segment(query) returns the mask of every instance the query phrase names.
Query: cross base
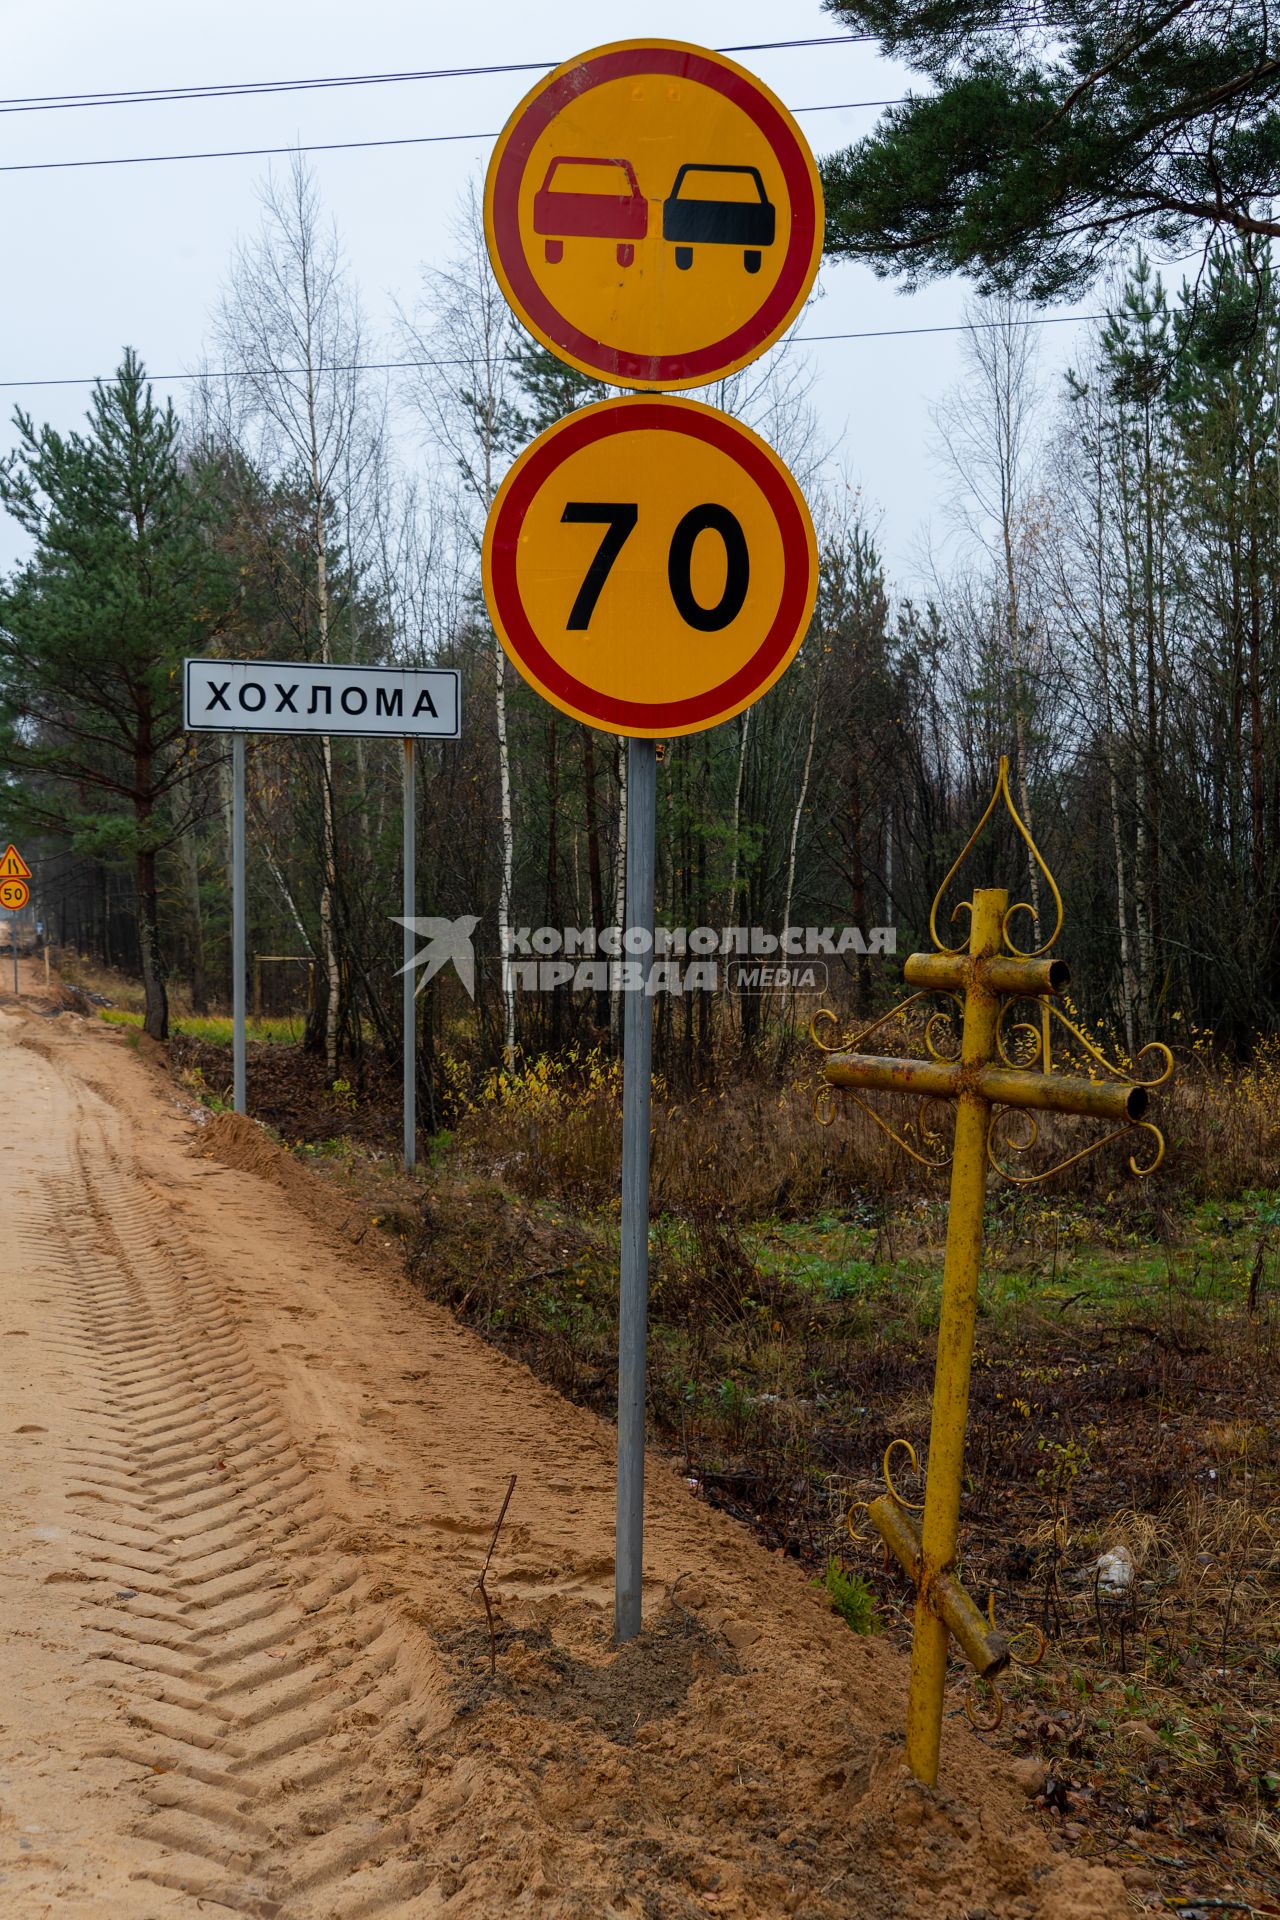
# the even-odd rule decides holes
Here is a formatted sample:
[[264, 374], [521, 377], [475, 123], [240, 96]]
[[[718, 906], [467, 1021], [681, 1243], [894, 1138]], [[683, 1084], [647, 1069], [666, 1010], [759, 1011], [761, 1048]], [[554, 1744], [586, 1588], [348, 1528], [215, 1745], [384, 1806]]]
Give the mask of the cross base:
[[868, 1505], [867, 1513], [882, 1540], [915, 1585], [920, 1604], [928, 1608], [950, 1632], [979, 1677], [991, 1680], [1009, 1665], [1011, 1655], [1007, 1637], [989, 1624], [953, 1573], [945, 1569], [928, 1573], [920, 1531], [910, 1514], [890, 1495], [882, 1495]]

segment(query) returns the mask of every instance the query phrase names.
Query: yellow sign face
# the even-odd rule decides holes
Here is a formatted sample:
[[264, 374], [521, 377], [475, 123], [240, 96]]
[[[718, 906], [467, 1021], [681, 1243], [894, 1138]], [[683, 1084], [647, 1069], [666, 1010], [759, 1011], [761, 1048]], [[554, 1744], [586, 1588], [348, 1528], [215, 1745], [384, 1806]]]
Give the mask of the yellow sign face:
[[9, 879], [31, 879], [31, 870], [25, 862], [13, 843], [9, 843], [0, 859], [0, 880]]
[[25, 881], [20, 879], [0, 879], [0, 907], [13, 912], [18, 912], [27, 905], [30, 897], [29, 887]]
[[500, 487], [487, 522], [483, 552], [483, 584], [494, 627], [518, 672], [565, 714], [616, 734], [660, 738], [701, 731], [742, 711], [775, 683], [796, 653], [809, 623], [817, 588], [817, 550], [806, 502], [788, 469], [762, 439], [726, 415], [690, 401], [620, 399], [582, 408], [549, 428], [523, 452]]
[[820, 262], [823, 233], [822, 189], [811, 152], [796, 123], [773, 94], [737, 64], [705, 49], [673, 41], [626, 41], [597, 49], [559, 67], [526, 96], [499, 137], [486, 180], [485, 219], [490, 258], [506, 297], [528, 329], [554, 353], [590, 376], [628, 387], [666, 389], [703, 385], [746, 365], [780, 337], [808, 298]]

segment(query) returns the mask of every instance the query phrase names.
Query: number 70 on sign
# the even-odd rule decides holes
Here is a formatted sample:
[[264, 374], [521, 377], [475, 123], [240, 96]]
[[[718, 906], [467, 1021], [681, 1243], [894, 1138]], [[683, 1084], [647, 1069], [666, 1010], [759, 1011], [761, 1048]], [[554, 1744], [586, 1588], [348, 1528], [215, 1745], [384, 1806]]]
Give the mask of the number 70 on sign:
[[587, 724], [618, 734], [656, 739], [699, 731], [743, 711], [778, 679], [796, 653], [811, 616], [817, 585], [817, 547], [804, 498], [788, 470], [766, 443], [737, 421], [693, 402], [658, 397], [607, 401], [580, 409], [542, 434], [516, 461], [494, 500], [482, 552], [485, 593], [495, 630], [517, 670], [554, 706]]

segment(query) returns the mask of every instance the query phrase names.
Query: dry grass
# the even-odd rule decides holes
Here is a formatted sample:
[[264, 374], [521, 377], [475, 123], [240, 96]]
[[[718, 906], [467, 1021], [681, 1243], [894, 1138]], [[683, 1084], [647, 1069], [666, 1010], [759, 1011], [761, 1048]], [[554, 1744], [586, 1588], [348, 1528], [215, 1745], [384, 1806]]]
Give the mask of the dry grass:
[[[1010, 1710], [995, 1740], [1043, 1757], [1056, 1792], [1041, 1810], [1074, 1847], [1153, 1877], [1138, 1892], [1279, 1905], [1280, 1467], [1276, 1444], [1280, 1358], [1280, 1079], [1273, 1047], [1246, 1064], [1218, 1063], [1196, 1036], [1165, 1104], [1169, 1159], [1151, 1182], [1131, 1181], [1114, 1147], [1036, 1196], [992, 1184], [969, 1431], [962, 1570], [975, 1594], [994, 1593], [1001, 1624], [1035, 1620], [1050, 1636], [1045, 1664], [1004, 1681]], [[778, 1550], [863, 1577], [887, 1630], [906, 1644], [912, 1597], [873, 1541], [854, 1541], [844, 1523], [850, 1504], [880, 1491], [883, 1449], [900, 1434], [926, 1454], [946, 1180], [922, 1174], [851, 1104], [824, 1130], [813, 1121], [811, 1078], [756, 1072], [682, 1098], [656, 1087], [649, 1406], [654, 1433], [678, 1455], [694, 1496], [728, 1509]], [[610, 1414], [615, 1382], [620, 1073], [615, 1062], [587, 1053], [530, 1062], [521, 1074], [476, 1080], [462, 1064], [445, 1063], [456, 1131], [434, 1143], [434, 1170], [412, 1181], [347, 1141], [339, 1172], [346, 1200], [366, 1186], [383, 1231], [400, 1236], [418, 1284], [573, 1398]], [[1111, 1598], [1098, 1591], [1097, 1557], [1123, 1544], [1136, 1564], [1132, 1590]], [[1045, 1151], [1062, 1150], [1085, 1122], [1045, 1128]]]
[[[1021, 1206], [997, 1220], [975, 1355], [962, 1545], [964, 1579], [1010, 1631], [1031, 1620], [1049, 1635], [1045, 1663], [1003, 1680], [1009, 1710], [995, 1743], [1042, 1756], [1056, 1790], [1042, 1813], [1074, 1846], [1192, 1895], [1280, 1895], [1275, 1856], [1280, 1679], [1280, 1459], [1274, 1439], [1280, 1378], [1280, 1249], [1271, 1254], [1251, 1312], [1247, 1279], [1266, 1228], [1263, 1203], [1185, 1211], [1165, 1244], [1094, 1241], [1086, 1212], [1055, 1219]], [[655, 1434], [679, 1456], [694, 1495], [722, 1507], [821, 1574], [831, 1561], [866, 1584], [885, 1630], [907, 1645], [913, 1596], [874, 1538], [847, 1531], [849, 1508], [882, 1490], [882, 1452], [894, 1437], [910, 1438], [926, 1466], [942, 1214], [905, 1198], [868, 1219], [740, 1226], [706, 1208], [655, 1223], [652, 1248], [650, 1411]], [[523, 1201], [492, 1181], [442, 1179], [407, 1250], [419, 1283], [572, 1397], [610, 1413], [616, 1364], [616, 1221], [612, 1214]], [[1132, 1588], [1116, 1596], [1099, 1590], [1098, 1556], [1123, 1545], [1135, 1562]], [[916, 1498], [922, 1481], [902, 1471], [897, 1483]]]
[[[803, 1075], [784, 1082], [748, 1071], [686, 1098], [675, 1098], [656, 1082], [653, 1151], [654, 1211], [690, 1215], [710, 1209], [729, 1219], [802, 1218], [867, 1196], [875, 1201], [917, 1191], [944, 1194], [946, 1174], [925, 1172], [896, 1147], [852, 1099], [839, 1100], [830, 1126], [818, 1125], [813, 1106], [819, 1083], [816, 1058]], [[1185, 1051], [1172, 1086], [1159, 1094], [1154, 1112], [1167, 1138], [1165, 1164], [1149, 1182], [1135, 1182], [1127, 1169], [1128, 1143], [1119, 1142], [1054, 1179], [1051, 1202], [1067, 1199], [1149, 1214], [1151, 1208], [1184, 1199], [1228, 1198], [1274, 1185], [1280, 1165], [1280, 1049], [1264, 1042], [1247, 1064], [1217, 1060], [1201, 1047]], [[457, 1141], [468, 1163], [527, 1195], [577, 1206], [608, 1205], [618, 1191], [621, 1127], [621, 1076], [617, 1064], [594, 1053], [533, 1060], [520, 1074], [489, 1076], [477, 1094], [465, 1092], [460, 1068], [456, 1070]], [[1030, 1168], [1046, 1169], [1104, 1131], [1083, 1121], [1044, 1116]], [[905, 1101], [883, 1111], [919, 1147], [919, 1119]], [[1136, 1133], [1132, 1146], [1141, 1161], [1148, 1159], [1148, 1136]]]

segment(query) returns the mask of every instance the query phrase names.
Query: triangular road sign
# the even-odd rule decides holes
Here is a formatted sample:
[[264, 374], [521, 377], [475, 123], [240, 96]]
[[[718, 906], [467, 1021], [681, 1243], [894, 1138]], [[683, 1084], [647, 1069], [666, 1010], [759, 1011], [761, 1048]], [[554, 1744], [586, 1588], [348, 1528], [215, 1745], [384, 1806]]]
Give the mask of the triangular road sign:
[[9, 879], [21, 879], [26, 880], [32, 877], [31, 870], [27, 865], [13, 843], [9, 843], [0, 859], [0, 880]]

